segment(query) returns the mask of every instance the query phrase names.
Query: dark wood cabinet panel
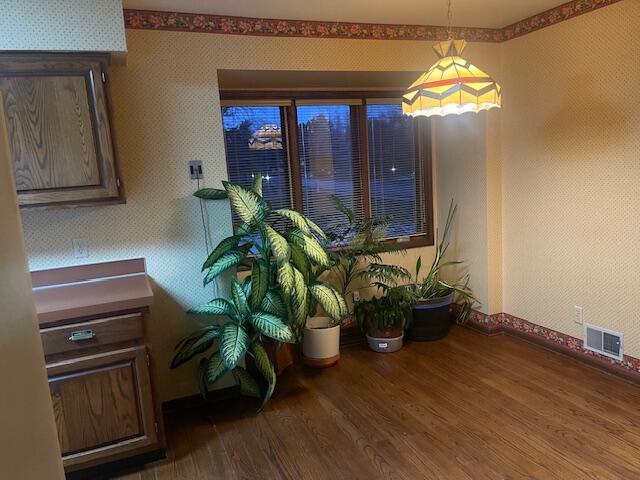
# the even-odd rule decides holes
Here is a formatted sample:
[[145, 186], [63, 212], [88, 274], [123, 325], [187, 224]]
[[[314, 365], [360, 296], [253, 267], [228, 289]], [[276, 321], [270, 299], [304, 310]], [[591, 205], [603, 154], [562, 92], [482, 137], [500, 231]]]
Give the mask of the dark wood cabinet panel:
[[145, 347], [141, 345], [48, 364], [49, 383], [64, 465], [69, 471], [78, 466], [82, 467], [103, 462], [158, 443], [158, 436]]
[[3, 98], [19, 200], [21, 206], [61, 205], [121, 201], [122, 194], [117, 168], [111, 129], [105, 82], [108, 57], [55, 54], [47, 55], [28, 54], [22, 55], [0, 55], [0, 92]]

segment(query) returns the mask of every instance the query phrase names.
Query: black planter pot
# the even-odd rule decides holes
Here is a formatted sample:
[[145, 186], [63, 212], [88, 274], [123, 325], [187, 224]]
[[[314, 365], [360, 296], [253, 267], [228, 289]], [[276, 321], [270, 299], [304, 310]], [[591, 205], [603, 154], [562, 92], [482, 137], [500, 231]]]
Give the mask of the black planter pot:
[[452, 320], [452, 316], [453, 294], [448, 296], [418, 301], [413, 308], [413, 320], [407, 332], [408, 339], [419, 341], [434, 341], [446, 337], [451, 326]]

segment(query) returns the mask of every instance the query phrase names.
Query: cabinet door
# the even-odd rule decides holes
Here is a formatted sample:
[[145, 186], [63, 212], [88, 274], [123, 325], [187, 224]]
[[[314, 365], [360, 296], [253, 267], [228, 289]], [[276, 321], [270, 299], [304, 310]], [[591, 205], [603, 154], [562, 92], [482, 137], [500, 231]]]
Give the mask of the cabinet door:
[[130, 348], [82, 357], [47, 365], [50, 387], [60, 444], [65, 468], [71, 470], [123, 457], [147, 447], [153, 446], [158, 442], [145, 346], [138, 346]]
[[120, 194], [106, 98], [103, 82], [103, 64], [99, 58], [68, 56], [2, 55], [0, 59], [0, 90], [3, 100], [20, 206], [81, 203], [118, 199]]

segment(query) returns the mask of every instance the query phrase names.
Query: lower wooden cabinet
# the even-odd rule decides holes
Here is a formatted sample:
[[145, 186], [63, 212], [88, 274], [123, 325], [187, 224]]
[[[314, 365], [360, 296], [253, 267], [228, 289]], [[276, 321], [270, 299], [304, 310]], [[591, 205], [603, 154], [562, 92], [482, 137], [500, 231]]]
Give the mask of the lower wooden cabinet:
[[163, 432], [159, 406], [154, 400], [150, 370], [150, 357], [144, 335], [145, 310], [118, 312], [108, 316], [72, 320], [42, 325], [40, 330], [55, 418], [65, 471], [72, 472], [94, 467], [102, 469], [104, 464], [150, 455], [156, 457], [163, 452]]
[[48, 365], [49, 382], [60, 443], [65, 467], [94, 464], [108, 457], [124, 454], [133, 450], [154, 445], [158, 442], [158, 427], [155, 420], [153, 398], [151, 392], [146, 350], [143, 345], [76, 358]]

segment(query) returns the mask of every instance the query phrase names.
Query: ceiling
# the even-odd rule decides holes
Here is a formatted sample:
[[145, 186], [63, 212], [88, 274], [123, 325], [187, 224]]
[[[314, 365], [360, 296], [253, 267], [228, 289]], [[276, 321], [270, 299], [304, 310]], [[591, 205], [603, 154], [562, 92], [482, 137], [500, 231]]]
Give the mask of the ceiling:
[[[193, 0], [123, 0], [124, 8], [169, 11], [278, 19], [332, 21], [365, 23], [432, 25], [447, 25], [447, 0], [324, 0], [320, 1], [304, 0]], [[452, 0], [453, 25], [463, 27], [501, 28], [564, 3], [568, 0]]]

